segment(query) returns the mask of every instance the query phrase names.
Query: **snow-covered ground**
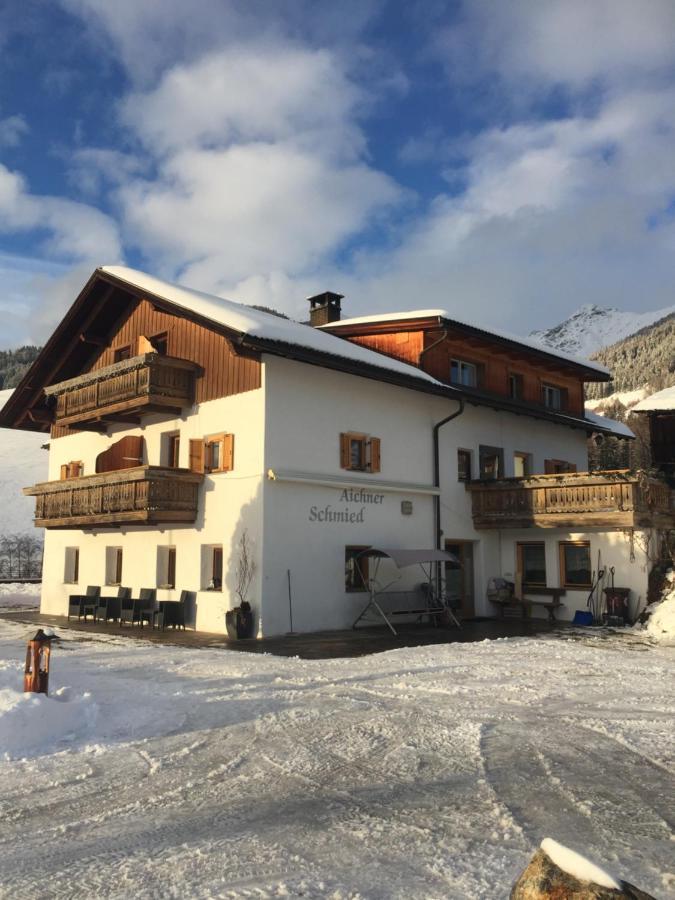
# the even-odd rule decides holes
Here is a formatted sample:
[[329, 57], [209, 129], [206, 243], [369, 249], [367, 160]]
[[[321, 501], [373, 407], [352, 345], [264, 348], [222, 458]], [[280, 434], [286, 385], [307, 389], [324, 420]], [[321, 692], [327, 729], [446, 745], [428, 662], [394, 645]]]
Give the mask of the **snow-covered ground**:
[[[0, 432], [0, 536], [28, 532], [40, 538], [41, 531], [34, 530], [33, 521], [36, 499], [22, 495], [22, 488], [46, 480], [48, 475], [48, 452], [40, 448], [49, 440], [49, 435], [41, 433], [2, 428]], [[0, 408], [2, 408], [12, 394], [12, 390], [1, 390], [0, 395]]]
[[4, 609], [23, 608], [39, 608], [40, 602], [41, 584], [11, 583], [7, 584], [0, 584], [0, 610]]
[[7, 757], [0, 753], [0, 895], [14, 898], [169, 897], [502, 898], [543, 838], [552, 837], [659, 897], [675, 896], [672, 829], [675, 652], [629, 635], [620, 638], [586, 633], [399, 650], [357, 659], [314, 661], [163, 645], [66, 631], [54, 649], [50, 698], [20, 694], [25, 641], [31, 629], [5, 621], [0, 622], [0, 735]]

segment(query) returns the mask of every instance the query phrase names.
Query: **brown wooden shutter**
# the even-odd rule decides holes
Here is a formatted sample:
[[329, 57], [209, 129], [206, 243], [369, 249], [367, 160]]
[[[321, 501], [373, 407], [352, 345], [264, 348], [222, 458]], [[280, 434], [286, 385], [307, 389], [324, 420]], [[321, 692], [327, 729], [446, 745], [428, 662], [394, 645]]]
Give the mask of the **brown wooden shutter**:
[[137, 354], [142, 355], [154, 352], [154, 348], [150, 340], [144, 335], [140, 335], [138, 338], [137, 349]]
[[555, 474], [555, 464], [554, 460], [550, 459], [545, 459], [544, 464], [545, 470], [545, 474]]
[[189, 454], [189, 467], [191, 471], [199, 473], [204, 473], [205, 469], [205, 445], [203, 439], [190, 439]]
[[369, 470], [372, 472], [380, 472], [380, 439], [376, 437], [371, 437], [369, 440]]
[[176, 582], [176, 548], [168, 548], [167, 571], [167, 583], [171, 588], [175, 588]]
[[234, 467], [234, 434], [224, 434], [222, 440], [222, 469], [225, 471], [231, 471]]
[[347, 433], [340, 433], [340, 465], [342, 469], [350, 469], [350, 435]]
[[60, 468], [60, 480], [66, 480], [68, 477], [68, 472], [69, 468], [68, 464], [63, 464]]
[[81, 462], [77, 461], [72, 461], [67, 465], [68, 473], [67, 478], [76, 478], [81, 476], [83, 470], [83, 466]]

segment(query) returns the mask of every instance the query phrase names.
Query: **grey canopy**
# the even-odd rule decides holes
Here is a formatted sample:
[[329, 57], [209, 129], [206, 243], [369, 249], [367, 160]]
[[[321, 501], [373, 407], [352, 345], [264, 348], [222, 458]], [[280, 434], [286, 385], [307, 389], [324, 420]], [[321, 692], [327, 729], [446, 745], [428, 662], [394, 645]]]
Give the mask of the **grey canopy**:
[[394, 549], [373, 547], [360, 553], [359, 557], [371, 556], [380, 558], [385, 557], [390, 558], [399, 569], [414, 565], [435, 562], [446, 562], [459, 563], [459, 559], [449, 552], [437, 549]]

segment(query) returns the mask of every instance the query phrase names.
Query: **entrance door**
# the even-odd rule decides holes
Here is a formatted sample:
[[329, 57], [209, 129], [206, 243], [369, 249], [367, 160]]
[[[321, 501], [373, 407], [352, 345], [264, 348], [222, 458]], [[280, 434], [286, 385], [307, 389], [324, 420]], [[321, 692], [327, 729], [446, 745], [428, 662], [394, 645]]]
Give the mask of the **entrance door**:
[[458, 558], [459, 564], [449, 562], [445, 564], [445, 574], [446, 592], [451, 596], [457, 596], [463, 618], [470, 618], [475, 615], [474, 596], [474, 574], [473, 543], [468, 541], [460, 541], [446, 540], [445, 545], [446, 551], [451, 553]]

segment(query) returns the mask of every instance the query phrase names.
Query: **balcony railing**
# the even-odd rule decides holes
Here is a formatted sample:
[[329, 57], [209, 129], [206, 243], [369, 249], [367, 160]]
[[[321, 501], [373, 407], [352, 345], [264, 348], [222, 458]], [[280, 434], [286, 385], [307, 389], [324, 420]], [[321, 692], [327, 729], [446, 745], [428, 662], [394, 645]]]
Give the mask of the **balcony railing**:
[[89, 528], [132, 524], [193, 523], [197, 516], [199, 486], [204, 476], [187, 470], [145, 465], [107, 473], [39, 484], [24, 489], [24, 494], [36, 497], [35, 526], [49, 528]]
[[675, 515], [671, 490], [667, 484], [644, 474], [624, 471], [602, 473], [582, 473], [534, 476], [522, 479], [505, 479], [494, 481], [471, 482], [468, 487], [472, 495], [472, 509], [474, 526], [478, 529], [545, 527], [577, 528], [598, 526], [619, 527], [674, 527]]
[[195, 372], [199, 367], [188, 361], [149, 352], [47, 387], [45, 393], [56, 398], [55, 424], [60, 426], [83, 427], [94, 424], [104, 425], [106, 420], [133, 421], [144, 412], [166, 412], [176, 414], [193, 402]]

